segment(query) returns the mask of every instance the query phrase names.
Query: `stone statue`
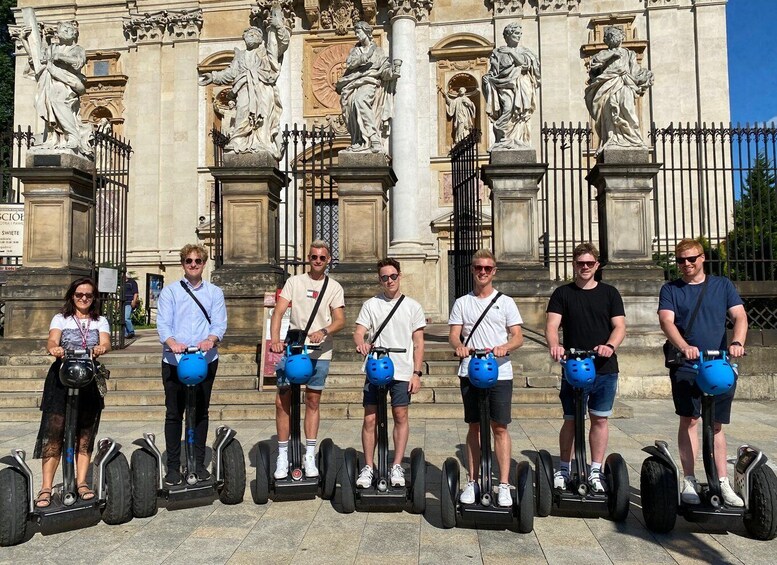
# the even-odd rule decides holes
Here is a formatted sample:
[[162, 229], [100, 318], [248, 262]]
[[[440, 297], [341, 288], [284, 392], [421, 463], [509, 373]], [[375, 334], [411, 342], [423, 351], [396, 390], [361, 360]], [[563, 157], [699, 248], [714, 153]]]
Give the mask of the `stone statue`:
[[384, 153], [383, 141], [388, 135], [389, 126], [393, 111], [393, 98], [397, 79], [400, 75], [401, 60], [396, 60], [392, 63], [372, 38], [372, 27], [362, 20], [355, 25], [354, 29], [358, 42], [351, 50], [347, 58], [344, 74], [336, 83], [336, 91], [340, 94], [343, 116], [352, 141], [348, 151], [356, 152], [370, 151], [374, 153]]
[[517, 23], [510, 23], [504, 28], [503, 35], [507, 45], [495, 49], [491, 54], [489, 72], [482, 77], [483, 92], [486, 104], [486, 112], [493, 123], [495, 142], [490, 150], [503, 150], [529, 147], [530, 140], [529, 122], [537, 104], [537, 91], [540, 84], [540, 66], [536, 55], [527, 48], [519, 45], [522, 34], [522, 26]]
[[219, 85], [231, 84], [235, 100], [235, 111], [234, 124], [227, 134], [230, 140], [225, 147], [225, 152], [244, 153], [269, 152], [277, 161], [281, 157], [279, 133], [282, 108], [277, 81], [279, 76], [283, 54], [289, 46], [290, 34], [284, 24], [281, 9], [276, 6], [272, 11], [267, 28], [267, 40], [265, 44], [263, 31], [256, 27], [250, 27], [244, 31], [245, 50], [236, 48], [234, 57], [228, 69], [203, 74], [199, 82], [202, 87], [211, 83]]
[[19, 37], [29, 57], [29, 65], [24, 74], [37, 81], [37, 90], [34, 103], [37, 113], [45, 121], [42, 143], [35, 145], [34, 151], [46, 151], [69, 152], [90, 158], [93, 154], [90, 140], [92, 129], [89, 124], [82, 122], [80, 115], [80, 96], [86, 92], [86, 77], [80, 72], [86, 63], [86, 52], [77, 42], [79, 33], [76, 22], [61, 22], [57, 25], [56, 40], [49, 45], [44, 44], [34, 12], [31, 8], [23, 8], [24, 23]]
[[589, 70], [589, 82], [585, 92], [585, 101], [600, 140], [597, 156], [607, 149], [645, 148], [639, 126], [639, 118], [636, 107], [636, 99], [644, 94], [653, 83], [653, 72], [639, 66], [634, 52], [621, 46], [625, 34], [619, 27], [609, 26], [604, 30], [604, 40], [609, 49], [601, 51], [592, 57]]
[[468, 135], [473, 127], [474, 120], [476, 113], [475, 105], [470, 99], [466, 88], [461, 87], [455, 97], [438, 87], [438, 91], [445, 97], [446, 105], [447, 115], [451, 117], [453, 124], [453, 140], [454, 144], [458, 143]]

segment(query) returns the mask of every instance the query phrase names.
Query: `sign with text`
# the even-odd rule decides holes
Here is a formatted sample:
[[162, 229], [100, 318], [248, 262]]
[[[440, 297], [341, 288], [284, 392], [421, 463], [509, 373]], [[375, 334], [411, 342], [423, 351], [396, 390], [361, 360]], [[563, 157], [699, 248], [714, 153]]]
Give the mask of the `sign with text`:
[[0, 204], [0, 256], [22, 257], [23, 253], [24, 209], [24, 204]]

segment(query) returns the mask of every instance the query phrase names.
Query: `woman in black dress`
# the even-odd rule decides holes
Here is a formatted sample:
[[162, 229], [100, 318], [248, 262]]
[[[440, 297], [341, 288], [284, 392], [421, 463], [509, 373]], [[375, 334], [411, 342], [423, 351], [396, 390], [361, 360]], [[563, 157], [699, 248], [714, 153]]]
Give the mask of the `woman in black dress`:
[[[59, 380], [59, 370], [67, 349], [91, 348], [94, 359], [110, 350], [110, 328], [106, 319], [99, 315], [99, 304], [96, 284], [89, 278], [80, 278], [72, 283], [66, 292], [64, 304], [60, 312], [52, 319], [47, 344], [47, 352], [56, 357], [47, 374], [41, 403], [42, 419], [33, 457], [42, 459], [42, 487], [35, 501], [36, 506], [42, 508], [50, 505], [54, 477], [61, 457], [64, 438], [64, 424], [67, 389]], [[84, 500], [91, 500], [96, 495], [87, 484], [87, 475], [104, 402], [98, 391], [95, 381], [80, 390], [77, 430], [76, 478], [79, 496]]]

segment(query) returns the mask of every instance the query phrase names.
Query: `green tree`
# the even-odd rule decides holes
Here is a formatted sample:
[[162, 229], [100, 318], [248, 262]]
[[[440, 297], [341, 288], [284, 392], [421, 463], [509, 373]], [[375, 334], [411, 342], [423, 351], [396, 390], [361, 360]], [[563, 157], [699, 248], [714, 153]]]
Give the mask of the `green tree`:
[[729, 275], [735, 280], [763, 281], [777, 278], [777, 193], [775, 189], [775, 178], [773, 165], [764, 154], [759, 154], [748, 174], [742, 187], [740, 199], [735, 203], [733, 217], [734, 227], [728, 234], [724, 249], [720, 249], [721, 256], [727, 259]]

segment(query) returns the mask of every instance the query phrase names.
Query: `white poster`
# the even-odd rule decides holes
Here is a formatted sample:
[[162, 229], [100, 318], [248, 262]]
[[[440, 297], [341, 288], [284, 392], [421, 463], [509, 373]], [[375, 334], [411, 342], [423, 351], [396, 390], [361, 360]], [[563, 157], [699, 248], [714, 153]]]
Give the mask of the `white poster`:
[[103, 267], [99, 267], [98, 274], [98, 293], [113, 293], [117, 292], [118, 284], [118, 269]]
[[24, 211], [24, 204], [0, 204], [0, 256], [21, 257], [23, 253]]

